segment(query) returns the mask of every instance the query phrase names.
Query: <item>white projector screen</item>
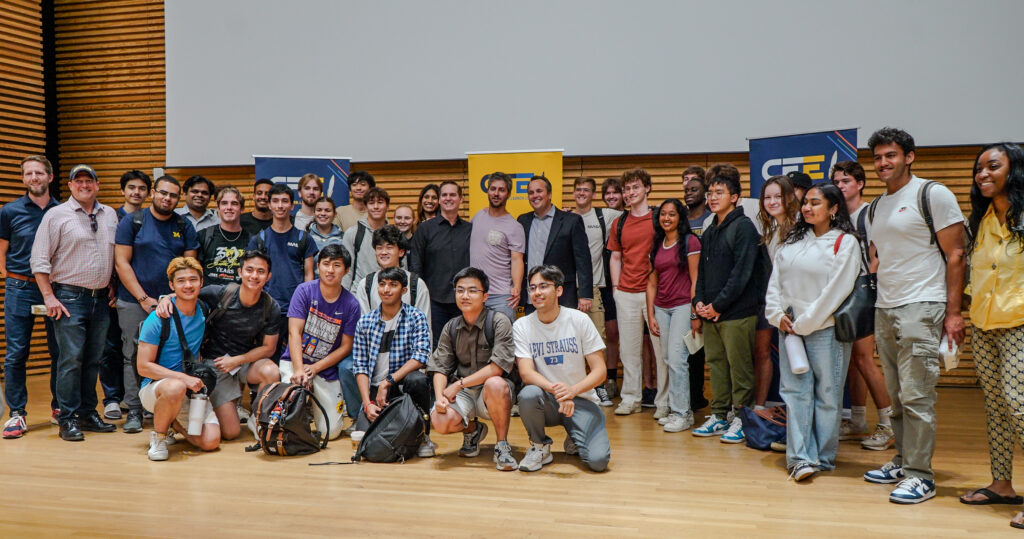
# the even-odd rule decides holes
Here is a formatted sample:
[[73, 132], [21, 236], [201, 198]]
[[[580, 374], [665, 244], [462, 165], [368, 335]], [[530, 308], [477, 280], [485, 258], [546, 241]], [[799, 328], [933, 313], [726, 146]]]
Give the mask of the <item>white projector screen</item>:
[[860, 146], [874, 129], [890, 124], [908, 130], [922, 147], [1024, 139], [1024, 113], [1017, 100], [1024, 81], [1019, 55], [1024, 48], [1024, 2], [1013, 0], [960, 1], [908, 0], [739, 2], [563, 0], [545, 1], [400, 0], [369, 2], [325, 0], [175, 0], [166, 2], [167, 166], [252, 164], [252, 155], [347, 155], [358, 161], [464, 158], [465, 152], [560, 147], [569, 155], [595, 155], [747, 151], [747, 138], [860, 126]]

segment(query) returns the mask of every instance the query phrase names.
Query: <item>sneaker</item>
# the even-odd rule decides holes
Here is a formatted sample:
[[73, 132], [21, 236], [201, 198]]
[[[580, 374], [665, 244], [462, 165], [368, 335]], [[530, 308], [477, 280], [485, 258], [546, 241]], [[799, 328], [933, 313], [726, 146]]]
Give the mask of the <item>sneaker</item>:
[[518, 469], [518, 464], [512, 454], [512, 450], [507, 441], [503, 440], [497, 443], [494, 448], [494, 453], [493, 460], [496, 465], [497, 470], [502, 471], [513, 471]]
[[436, 445], [430, 440], [429, 436], [425, 436], [423, 443], [420, 446], [417, 451], [417, 456], [421, 458], [428, 458], [436, 456]]
[[511, 411], [511, 417], [520, 417], [520, 414], [518, 404], [513, 404]]
[[167, 436], [162, 436], [155, 431], [151, 431], [150, 442], [148, 452], [148, 456], [151, 461], [164, 461], [168, 459], [169, 455], [168, 449]]
[[239, 424], [246, 424], [250, 416], [250, 412], [243, 407], [239, 404], [237, 407], [237, 414], [239, 418]]
[[775, 441], [770, 444], [770, 450], [777, 452], [785, 453], [787, 448], [785, 441]]
[[653, 418], [660, 421], [662, 419], [667, 418], [670, 414], [670, 409], [667, 407], [658, 407], [654, 414], [653, 413]]
[[459, 451], [459, 455], [463, 457], [476, 457], [480, 451], [479, 445], [482, 439], [484, 439], [488, 431], [487, 425], [477, 420], [475, 430], [470, 433], [464, 433], [463, 440], [463, 444]]
[[173, 428], [169, 428], [165, 438], [167, 446], [175, 445], [178, 441], [175, 436], [175, 432]]
[[126, 433], [138, 433], [142, 432], [143, 422], [143, 415], [141, 410], [129, 410], [127, 414], [125, 423], [123, 425], [123, 431]]
[[13, 411], [9, 420], [4, 424], [2, 437], [8, 439], [21, 438], [27, 431], [27, 425], [23, 415], [17, 411]]
[[641, 403], [631, 403], [624, 401], [619, 404], [619, 406], [614, 410], [615, 415], [628, 415], [640, 412], [641, 410]]
[[55, 408], [51, 410], [50, 423], [54, 425], [59, 425], [59, 421], [58, 419], [60, 411], [59, 409]]
[[730, 424], [727, 430], [721, 435], [720, 440], [723, 443], [728, 443], [733, 444], [745, 442], [745, 437], [743, 431], [741, 418], [735, 417]]
[[862, 476], [866, 481], [878, 484], [891, 484], [896, 483], [904, 478], [904, 473], [901, 466], [897, 465], [890, 461], [878, 469], [868, 471]]
[[806, 462], [798, 462], [792, 469], [789, 478], [791, 478], [798, 482], [812, 477], [818, 470], [812, 465]]
[[610, 407], [614, 405], [609, 395], [607, 390], [604, 385], [598, 385], [595, 389], [597, 396], [599, 400], [599, 405], [603, 407]]
[[112, 420], [117, 420], [122, 418], [122, 413], [119, 405], [115, 402], [112, 402], [105, 405], [103, 414], [104, 418]]
[[610, 398], [615, 398], [619, 396], [619, 390], [617, 382], [615, 379], [607, 379], [604, 385]]
[[532, 444], [524, 457], [519, 463], [518, 467], [519, 471], [532, 472], [540, 470], [543, 466], [552, 462], [553, 458], [550, 451], [550, 444]]
[[934, 497], [936, 493], [934, 481], [915, 477], [908, 477], [899, 483], [896, 488], [892, 491], [889, 497], [890, 502], [901, 504], [915, 504], [925, 501]]
[[571, 436], [567, 435], [564, 441], [563, 446], [564, 451], [566, 455], [574, 456], [579, 454], [578, 448], [575, 442]]
[[702, 437], [710, 437], [723, 434], [729, 426], [726, 422], [721, 420], [714, 414], [706, 417], [706, 421], [699, 427], [695, 428], [692, 432], [693, 436]]
[[672, 433], [681, 432], [690, 429], [693, 425], [693, 418], [692, 413], [681, 414], [677, 413], [672, 413], [665, 419], [667, 420], [663, 427], [663, 431]]
[[876, 450], [880, 451], [888, 449], [894, 445], [894, 433], [891, 426], [878, 424], [874, 432], [871, 436], [861, 442], [861, 448], [869, 450]]
[[655, 406], [654, 402], [657, 394], [657, 390], [652, 388], [642, 388], [642, 396], [640, 404], [642, 408], [654, 408]]
[[862, 440], [866, 437], [868, 433], [867, 424], [859, 425], [847, 419], [843, 419], [840, 426], [839, 441]]
[[152, 421], [154, 416], [153, 417], [153, 413], [147, 410], [143, 410], [143, 419], [146, 421]]

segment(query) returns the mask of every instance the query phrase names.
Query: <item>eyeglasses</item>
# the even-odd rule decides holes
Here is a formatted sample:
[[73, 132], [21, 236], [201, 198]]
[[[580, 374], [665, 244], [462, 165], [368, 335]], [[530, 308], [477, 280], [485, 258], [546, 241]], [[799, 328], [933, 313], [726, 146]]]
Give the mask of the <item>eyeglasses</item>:
[[88, 216], [90, 220], [90, 225], [93, 232], [96, 233], [98, 230], [98, 225], [97, 218], [95, 214], [88, 214]]
[[171, 198], [176, 199], [180, 197], [180, 193], [173, 193], [163, 190], [156, 190], [155, 193], [167, 198]]
[[474, 287], [470, 288], [457, 287], [455, 290], [456, 294], [461, 295], [465, 294], [474, 295], [478, 295], [483, 293], [483, 290]]
[[538, 284], [532, 284], [528, 287], [530, 292], [534, 292], [538, 290], [544, 291], [555, 287], [552, 283], [543, 282]]

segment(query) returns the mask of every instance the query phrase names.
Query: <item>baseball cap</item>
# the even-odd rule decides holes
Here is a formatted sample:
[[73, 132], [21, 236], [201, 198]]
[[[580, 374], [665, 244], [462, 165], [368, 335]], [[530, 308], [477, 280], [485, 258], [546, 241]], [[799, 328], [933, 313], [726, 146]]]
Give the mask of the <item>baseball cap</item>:
[[84, 164], [80, 164], [73, 167], [70, 172], [69, 180], [73, 180], [78, 174], [83, 172], [87, 173], [91, 176], [94, 181], [98, 180], [97, 176], [93, 168]]

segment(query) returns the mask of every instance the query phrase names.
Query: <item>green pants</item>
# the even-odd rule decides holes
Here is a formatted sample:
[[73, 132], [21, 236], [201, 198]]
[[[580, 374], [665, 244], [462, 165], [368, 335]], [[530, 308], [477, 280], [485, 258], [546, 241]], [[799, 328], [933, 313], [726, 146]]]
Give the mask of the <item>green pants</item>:
[[757, 317], [751, 316], [741, 319], [718, 322], [705, 322], [703, 326], [706, 361], [710, 368], [712, 393], [711, 412], [724, 421], [728, 412], [736, 406], [752, 407], [753, 401], [754, 373], [752, 355]]

